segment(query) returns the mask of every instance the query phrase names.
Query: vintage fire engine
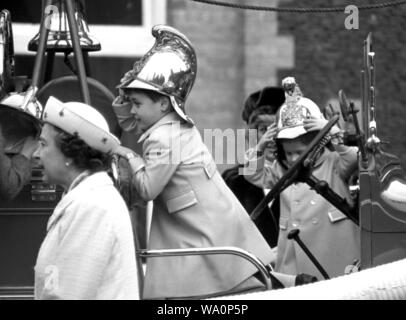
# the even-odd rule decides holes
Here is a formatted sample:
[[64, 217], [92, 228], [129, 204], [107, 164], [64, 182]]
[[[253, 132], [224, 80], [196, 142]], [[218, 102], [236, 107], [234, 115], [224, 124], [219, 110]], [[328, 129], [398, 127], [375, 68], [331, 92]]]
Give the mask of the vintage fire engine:
[[[339, 93], [342, 118], [353, 120], [356, 131], [354, 138], [359, 148], [358, 181], [352, 186], [357, 205], [351, 206], [334, 192], [326, 182], [317, 180], [312, 174], [313, 160], [319, 149], [326, 144], [328, 133], [339, 117], [334, 114], [306, 150], [251, 214], [253, 220], [270, 201], [292, 183], [296, 181], [306, 182], [341, 211], [361, 229], [361, 261], [355, 261], [349, 275], [301, 287], [277, 290], [273, 290], [268, 270], [257, 257], [240, 249], [231, 247], [160, 250], [137, 249], [140, 273], [142, 279], [141, 258], [156, 258], [163, 259], [167, 256], [222, 254], [232, 254], [248, 260], [255, 265], [262, 276], [267, 290], [238, 297], [259, 299], [324, 298], [406, 298], [406, 182], [398, 158], [383, 151], [377, 128], [375, 93], [375, 53], [372, 49], [372, 34], [364, 42], [364, 69], [361, 73], [362, 91], [362, 123], [358, 123], [357, 112], [352, 101], [348, 102], [343, 91]], [[43, 17], [39, 33], [29, 44], [29, 49], [37, 52], [32, 79], [15, 75], [11, 15], [6, 9], [0, 13], [0, 99], [12, 99], [15, 91], [22, 92], [24, 102], [19, 106], [21, 114], [25, 113], [40, 118], [42, 109], [41, 105], [51, 93], [61, 99], [77, 99], [89, 103], [98, 99], [96, 104], [108, 120], [113, 132], [119, 137], [121, 132], [111, 106], [114, 95], [98, 81], [87, 77], [88, 51], [100, 50], [100, 45], [89, 33], [79, 1], [59, 1], [45, 0], [44, 7], [51, 4], [59, 6], [59, 14], [53, 17], [50, 27], [46, 28]], [[59, 187], [43, 183], [41, 179], [41, 167], [34, 165], [31, 181], [15, 200], [0, 204], [0, 298], [31, 298], [33, 287], [33, 267], [39, 246], [45, 234], [46, 222], [60, 198], [62, 191]], [[51, 80], [50, 75], [55, 52], [74, 53], [78, 75]], [[293, 241], [297, 241], [317, 265], [317, 260], [300, 240], [299, 230], [293, 230], [289, 236]], [[13, 143], [14, 138], [12, 134], [7, 142]], [[47, 59], [45, 73], [42, 67]], [[71, 92], [68, 97], [64, 95], [67, 91]]]

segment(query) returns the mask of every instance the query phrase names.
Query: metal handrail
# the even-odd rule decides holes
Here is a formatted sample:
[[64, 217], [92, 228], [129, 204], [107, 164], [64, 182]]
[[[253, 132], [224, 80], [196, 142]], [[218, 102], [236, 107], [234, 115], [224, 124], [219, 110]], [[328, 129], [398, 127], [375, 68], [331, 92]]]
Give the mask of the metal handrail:
[[163, 257], [178, 256], [195, 255], [211, 255], [228, 254], [235, 255], [241, 257], [245, 259], [251, 263], [257, 268], [263, 279], [267, 290], [272, 290], [272, 285], [271, 280], [269, 272], [267, 268], [262, 261], [252, 254], [240, 248], [234, 247], [209, 247], [207, 248], [191, 248], [169, 249], [150, 249], [152, 250], [145, 249], [137, 250], [136, 254], [140, 257], [146, 258]]

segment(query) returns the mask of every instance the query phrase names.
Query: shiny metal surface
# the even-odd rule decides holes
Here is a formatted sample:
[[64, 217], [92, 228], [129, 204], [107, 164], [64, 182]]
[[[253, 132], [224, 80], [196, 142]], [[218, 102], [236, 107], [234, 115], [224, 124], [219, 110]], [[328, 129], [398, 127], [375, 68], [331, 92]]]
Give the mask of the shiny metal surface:
[[[49, 29], [46, 48], [47, 51], [65, 52], [69, 51], [73, 51], [73, 47], [71, 34], [69, 26], [66, 5], [65, 1], [59, 0], [54, 0], [48, 9], [43, 8], [43, 12], [45, 12], [44, 26]], [[84, 16], [84, 7], [83, 2], [79, 0], [73, 1], [73, 5], [75, 20], [77, 25], [81, 49], [85, 51], [97, 51], [101, 50], [100, 42], [90, 33], [89, 28]], [[38, 49], [40, 31], [29, 43], [28, 46], [28, 51], [37, 51]]]
[[152, 35], [157, 39], [152, 48], [139, 60], [134, 65], [132, 70], [126, 74], [119, 87], [122, 89], [144, 89], [156, 91], [169, 96], [176, 112], [187, 121], [191, 121], [184, 112], [184, 106], [187, 98], [193, 86], [196, 77], [197, 69], [197, 61], [194, 49], [190, 41], [181, 33], [177, 30], [171, 27], [163, 25], [157, 25], [152, 28]]
[[14, 75], [14, 53], [13, 40], [11, 20], [11, 16], [8, 10], [2, 10], [0, 13], [0, 99], [8, 92], [9, 92], [12, 85], [12, 78]]
[[406, 185], [405, 181], [396, 179], [396, 180], [391, 181], [390, 183], [386, 189], [382, 191], [381, 195], [383, 200], [388, 204], [396, 209], [405, 213], [405, 221], [406, 219]]
[[238, 256], [243, 258], [250, 262], [257, 268], [261, 275], [264, 281], [267, 290], [271, 290], [272, 286], [270, 276], [268, 271], [266, 267], [257, 257], [246, 251], [242, 249], [235, 247], [211, 247], [207, 248], [198, 248], [176, 249], [165, 249], [147, 250], [145, 249], [137, 251], [137, 256], [146, 258], [161, 257], [181, 256], [198, 255], [208, 255], [229, 254]]
[[0, 101], [0, 125], [5, 142], [5, 151], [9, 153], [18, 153], [25, 139], [29, 136], [38, 136], [41, 129], [41, 123], [40, 118], [42, 113], [43, 107], [35, 98], [35, 89], [26, 93], [11, 93]]

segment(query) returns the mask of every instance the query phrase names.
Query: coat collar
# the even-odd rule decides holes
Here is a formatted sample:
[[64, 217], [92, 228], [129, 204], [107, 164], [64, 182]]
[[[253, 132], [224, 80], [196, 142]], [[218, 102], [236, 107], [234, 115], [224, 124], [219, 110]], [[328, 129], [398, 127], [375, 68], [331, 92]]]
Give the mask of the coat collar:
[[138, 143], [144, 142], [143, 141], [147, 138], [148, 138], [153, 131], [159, 127], [166, 124], [171, 123], [177, 122], [181, 121], [181, 120], [178, 115], [174, 112], [170, 112], [159, 120], [152, 126], [146, 131], [142, 134], [138, 141]]
[[318, 156], [318, 157], [315, 162], [313, 167], [316, 168], [322, 165], [331, 154], [333, 152], [331, 151], [326, 147], [324, 147], [322, 154]]
[[[53, 213], [49, 219], [47, 226], [47, 231], [49, 231], [56, 222], [62, 217], [65, 212], [65, 208], [76, 199], [86, 196], [87, 191], [101, 186], [113, 185], [113, 182], [106, 172], [97, 172], [86, 177], [77, 183], [74, 188], [70, 188], [66, 194], [62, 198], [55, 208]], [[75, 180], [76, 180], [83, 175], [79, 175]]]

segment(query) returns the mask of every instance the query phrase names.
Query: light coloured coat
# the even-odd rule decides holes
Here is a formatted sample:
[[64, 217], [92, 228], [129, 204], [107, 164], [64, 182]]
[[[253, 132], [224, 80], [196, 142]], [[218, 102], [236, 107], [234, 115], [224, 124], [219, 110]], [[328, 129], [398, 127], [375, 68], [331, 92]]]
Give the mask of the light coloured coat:
[[[286, 188], [280, 195], [280, 228], [277, 249], [276, 271], [288, 274], [297, 274], [304, 273], [314, 275], [320, 279], [324, 278], [300, 247], [294, 240], [288, 240], [287, 236], [292, 229], [300, 229], [299, 237], [309, 249], [331, 277], [343, 275], [347, 266], [360, 259], [360, 229], [340, 211], [320, 195], [313, 190], [305, 183], [295, 183]], [[345, 151], [340, 153], [329, 151], [326, 147], [324, 152], [316, 162], [314, 170], [312, 174], [320, 180], [326, 181], [335, 192], [351, 204], [348, 185], [346, 182], [357, 166], [357, 147], [348, 147]], [[267, 164], [262, 157], [256, 159], [253, 154], [248, 152], [249, 160], [248, 165], [252, 168], [258, 167], [256, 173], [245, 176], [249, 181], [266, 188], [272, 188], [275, 184], [286, 172], [276, 160]]]
[[[217, 169], [214, 161], [202, 140], [197, 128], [180, 122], [176, 114], [171, 113], [160, 120], [141, 137], [143, 144], [143, 158], [136, 158], [130, 163], [135, 172], [132, 181], [139, 195], [145, 200], [154, 200], [154, 204], [149, 243], [149, 249], [199, 248], [206, 247], [233, 246], [247, 250], [259, 258], [263, 263], [268, 264], [273, 259], [273, 254], [262, 236], [230, 189], [225, 184]], [[247, 280], [241, 287], [259, 286], [257, 280], [251, 277], [257, 271], [252, 265], [239, 257], [227, 255], [218, 255], [214, 256], [197, 256], [153, 258], [148, 259], [147, 264], [143, 298], [173, 298], [203, 296], [231, 290]]]
[[99, 172], [87, 177], [65, 195], [58, 204], [48, 222], [46, 237], [41, 246], [35, 268], [35, 299], [139, 299], [139, 293], [134, 244], [129, 214], [125, 204], [109, 176], [104, 172]]

